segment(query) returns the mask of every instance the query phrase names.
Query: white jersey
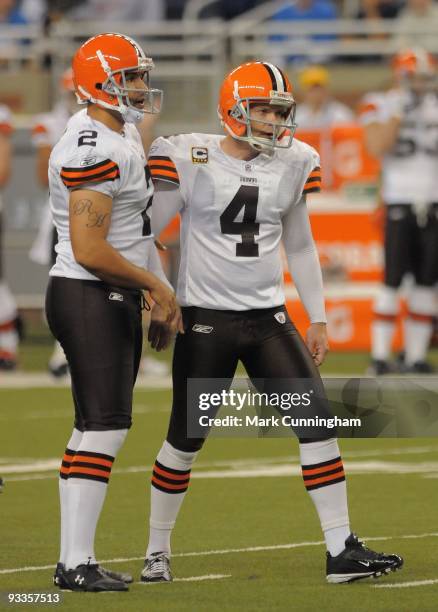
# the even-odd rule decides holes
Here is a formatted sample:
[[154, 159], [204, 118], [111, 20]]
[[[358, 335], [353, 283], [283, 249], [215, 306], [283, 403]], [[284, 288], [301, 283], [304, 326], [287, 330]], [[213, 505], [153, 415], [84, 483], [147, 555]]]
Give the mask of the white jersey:
[[240, 310], [267, 308], [283, 304], [285, 300], [283, 289], [283, 267], [280, 249], [283, 216], [302, 199], [302, 194], [320, 190], [319, 157], [315, 150], [295, 138], [291, 149], [275, 150], [272, 156], [263, 154], [250, 161], [239, 160], [226, 155], [220, 145], [223, 135], [189, 134], [156, 139], [150, 148], [148, 163], [154, 181], [167, 181], [179, 186], [184, 205], [181, 211], [181, 259], [177, 290], [178, 302], [184, 306], [196, 306], [213, 309]]
[[107, 240], [119, 253], [132, 263], [143, 268], [147, 265], [150, 249], [153, 244], [149, 221], [146, 210], [151, 202], [153, 187], [149, 177], [140, 136], [134, 125], [125, 124], [123, 133], [119, 133], [107, 127], [102, 123], [91, 118], [85, 109], [74, 115], [68, 123], [66, 131], [54, 148], [50, 157], [49, 168], [49, 178], [51, 209], [58, 235], [57, 254], [56, 262], [50, 271], [50, 275], [81, 279], [99, 280], [75, 261], [70, 240], [69, 221], [69, 191], [76, 188], [91, 189], [109, 196], [113, 199], [111, 222]]
[[409, 91], [391, 90], [387, 92], [371, 94], [364, 99], [361, 115], [363, 125], [374, 123], [386, 123], [394, 116], [401, 116], [402, 120], [397, 140], [392, 150], [382, 160], [381, 194], [384, 202], [390, 204], [408, 204], [438, 202], [438, 97], [431, 93], [417, 100]]
[[61, 101], [56, 104], [52, 111], [40, 114], [35, 117], [32, 132], [32, 143], [37, 147], [47, 146], [52, 148], [58, 142], [65, 130], [71, 114], [67, 104]]

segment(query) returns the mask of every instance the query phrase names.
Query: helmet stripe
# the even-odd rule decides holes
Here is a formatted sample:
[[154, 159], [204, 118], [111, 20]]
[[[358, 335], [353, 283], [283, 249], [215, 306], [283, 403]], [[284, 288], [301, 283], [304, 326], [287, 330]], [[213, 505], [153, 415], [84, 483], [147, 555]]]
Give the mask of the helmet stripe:
[[285, 80], [281, 72], [275, 65], [268, 63], [263, 63], [269, 74], [271, 79], [272, 85], [272, 90], [280, 92], [285, 92], [286, 90], [285, 84]]

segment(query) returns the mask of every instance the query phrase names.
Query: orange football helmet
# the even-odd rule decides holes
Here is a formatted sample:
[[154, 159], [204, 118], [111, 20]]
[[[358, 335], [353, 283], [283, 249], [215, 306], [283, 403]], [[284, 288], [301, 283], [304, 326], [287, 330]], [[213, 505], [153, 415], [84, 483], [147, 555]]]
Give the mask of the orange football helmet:
[[[72, 62], [74, 82], [80, 105], [91, 102], [104, 108], [119, 111], [125, 121], [136, 123], [142, 120], [145, 113], [159, 113], [161, 108], [163, 92], [157, 89], [151, 89], [149, 85], [149, 72], [154, 66], [152, 59], [147, 57], [139, 45], [130, 37], [116, 33], [104, 33], [93, 37], [86, 41], [78, 50], [74, 56]], [[143, 73], [147, 89], [136, 89], [128, 87], [126, 77], [128, 72], [136, 72]], [[143, 94], [145, 107], [141, 109], [131, 104], [129, 95], [133, 93]]]
[[[248, 142], [256, 149], [268, 151], [277, 148], [287, 148], [291, 146], [296, 126], [295, 120], [296, 104], [292, 94], [292, 88], [288, 77], [276, 66], [270, 63], [257, 61], [243, 64], [239, 66], [226, 76], [220, 90], [218, 110], [218, 114], [225, 131], [235, 139]], [[251, 105], [262, 103], [284, 107], [284, 122], [278, 123], [257, 120], [258, 123], [264, 123], [272, 127], [272, 137], [266, 137], [254, 136], [251, 124]]]
[[402, 78], [417, 76], [434, 77], [437, 72], [437, 62], [433, 55], [421, 48], [419, 49], [410, 49], [399, 52], [392, 60], [392, 67], [397, 77]]

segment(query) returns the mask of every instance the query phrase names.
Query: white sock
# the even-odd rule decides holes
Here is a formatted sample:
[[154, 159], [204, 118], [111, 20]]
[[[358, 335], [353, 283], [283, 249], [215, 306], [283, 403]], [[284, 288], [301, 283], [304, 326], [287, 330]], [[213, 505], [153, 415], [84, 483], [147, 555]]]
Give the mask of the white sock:
[[374, 311], [374, 320], [371, 326], [371, 342], [372, 346], [371, 350], [372, 358], [378, 360], [388, 360], [391, 352], [396, 319], [398, 311], [398, 294], [396, 290], [383, 285], [375, 301], [373, 309]]
[[179, 511], [183, 501], [189, 484], [191, 468], [198, 452], [185, 452], [177, 449], [165, 441], [157, 456], [154, 466], [151, 487], [151, 504], [149, 541], [146, 553], [146, 558], [156, 552], [166, 552], [170, 557], [171, 551], [170, 538]]
[[349, 518], [345, 477], [337, 440], [333, 438], [328, 440], [306, 443], [300, 443], [300, 454], [304, 483], [313, 501], [319, 517], [326, 543], [327, 549], [332, 556], [336, 556], [345, 549], [345, 541], [350, 534]]
[[96, 527], [102, 508], [113, 461], [125, 439], [128, 429], [105, 431], [84, 431], [81, 441], [71, 464], [68, 481], [67, 551], [65, 566], [71, 570], [81, 564], [96, 563], [94, 551], [94, 543]]
[[61, 518], [60, 541], [60, 549], [59, 562], [65, 564], [67, 549], [67, 525], [68, 503], [68, 475], [72, 459], [82, 439], [82, 432], [74, 428], [72, 434], [67, 444], [60, 471], [59, 486], [60, 512]]
[[408, 302], [409, 313], [404, 325], [404, 335], [405, 357], [406, 364], [411, 365], [418, 361], [423, 361], [426, 357], [433, 329], [432, 320], [437, 308], [435, 289], [427, 287], [414, 286], [409, 297]]

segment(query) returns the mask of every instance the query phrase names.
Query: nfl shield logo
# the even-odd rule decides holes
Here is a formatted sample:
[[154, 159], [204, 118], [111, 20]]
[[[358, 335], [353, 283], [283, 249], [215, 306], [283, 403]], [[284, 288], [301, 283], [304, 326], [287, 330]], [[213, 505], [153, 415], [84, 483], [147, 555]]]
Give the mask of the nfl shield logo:
[[286, 321], [286, 316], [284, 312], [276, 312], [274, 316], [277, 321], [281, 324], [284, 324]]

